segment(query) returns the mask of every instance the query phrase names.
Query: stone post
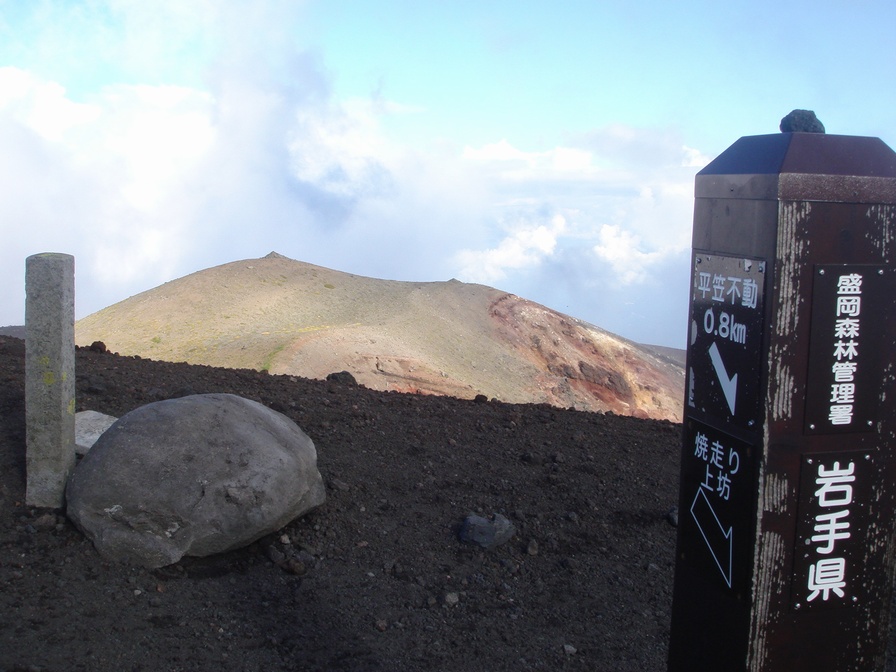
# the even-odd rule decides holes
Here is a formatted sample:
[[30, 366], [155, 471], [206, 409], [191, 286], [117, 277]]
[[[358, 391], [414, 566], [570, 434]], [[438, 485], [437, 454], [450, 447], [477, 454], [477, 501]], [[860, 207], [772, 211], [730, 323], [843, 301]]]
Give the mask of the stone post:
[[74, 257], [66, 254], [42, 253], [26, 258], [26, 467], [27, 472], [26, 505], [39, 507], [60, 508], [64, 505], [65, 486], [75, 464], [75, 363], [74, 328]]

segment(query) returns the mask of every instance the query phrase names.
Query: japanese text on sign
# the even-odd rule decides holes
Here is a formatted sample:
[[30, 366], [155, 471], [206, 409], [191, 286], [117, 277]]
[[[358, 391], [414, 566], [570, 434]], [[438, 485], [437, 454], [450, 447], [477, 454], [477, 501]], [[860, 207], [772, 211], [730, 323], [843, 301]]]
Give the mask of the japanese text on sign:
[[731, 495], [731, 477], [739, 472], [740, 464], [740, 454], [732, 447], [725, 447], [719, 439], [711, 440], [706, 434], [697, 431], [694, 443], [694, 456], [705, 463], [705, 472], [701, 487], [718, 497], [727, 501]]
[[743, 278], [704, 271], [698, 273], [697, 289], [701, 294], [701, 298], [706, 299], [711, 292], [711, 301], [734, 304], [739, 303], [744, 307], [753, 309], [757, 308], [757, 303], [759, 287], [755, 279], [749, 277]]
[[825, 601], [845, 598], [848, 575], [847, 559], [838, 547], [839, 542], [851, 539], [849, 504], [853, 503], [853, 483], [855, 479], [855, 463], [851, 461], [843, 467], [839, 461], [834, 461], [829, 469], [822, 462], [818, 464], [814, 479], [816, 487], [815, 494], [819, 511], [814, 517], [813, 534], [806, 542], [811, 548], [809, 569], [805, 600], [810, 603], [818, 599]]
[[832, 425], [849, 425], [853, 422], [856, 386], [855, 379], [858, 366], [862, 289], [863, 276], [858, 273], [840, 275], [837, 286], [833, 355], [834, 359], [831, 369], [833, 381], [830, 387], [830, 408], [828, 418]]
[[753, 472], [753, 453], [751, 445], [733, 436], [694, 419], [687, 419], [685, 445], [688, 449], [687, 459], [683, 461], [682, 491], [686, 493], [689, 517], [685, 519], [683, 542], [687, 545], [694, 544], [689, 557], [713, 575], [721, 578], [726, 589], [743, 590], [749, 581], [749, 565], [748, 542], [751, 517], [750, 508], [745, 504], [751, 499], [750, 476]]
[[736, 321], [735, 314], [722, 310], [720, 306], [732, 305], [752, 310], [757, 310], [760, 288], [754, 277], [742, 277], [705, 271], [699, 271], [696, 278], [696, 291], [702, 300], [709, 300], [710, 304], [703, 314], [703, 328], [706, 333], [742, 345], [746, 344], [748, 331], [747, 325]]
[[763, 319], [766, 261], [737, 256], [695, 252], [691, 292], [691, 327], [688, 372], [687, 405], [709, 416], [744, 429], [754, 428], [759, 412], [759, 379], [753, 375], [760, 366], [760, 353], [764, 328]]
[[883, 341], [886, 331], [883, 320], [878, 319], [879, 309], [892, 291], [892, 277], [879, 265], [853, 264], [818, 265], [813, 279], [809, 353], [807, 372], [804, 431], [808, 434], [858, 433], [871, 431], [879, 416], [881, 380], [878, 364], [886, 346]]

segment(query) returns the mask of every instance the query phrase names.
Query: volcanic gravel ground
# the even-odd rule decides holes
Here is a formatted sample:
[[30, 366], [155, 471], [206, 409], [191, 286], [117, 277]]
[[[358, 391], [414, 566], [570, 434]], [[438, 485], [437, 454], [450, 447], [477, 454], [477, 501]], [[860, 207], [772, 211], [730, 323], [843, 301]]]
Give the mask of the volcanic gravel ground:
[[[79, 349], [77, 353], [77, 407], [119, 416], [148, 402], [195, 393], [229, 392], [258, 401], [294, 419], [314, 440], [329, 499], [322, 507], [245, 549], [207, 558], [189, 558], [155, 571], [106, 562], [62, 514], [25, 507], [24, 341], [0, 338], [0, 670], [178, 671], [387, 670], [488, 672], [530, 670], [664, 671], [668, 641], [676, 530], [666, 517], [677, 501], [680, 424], [558, 409], [371, 391], [361, 387], [244, 371], [150, 361]], [[511, 541], [489, 550], [458, 540], [459, 526], [469, 513], [506, 516], [517, 528]]]

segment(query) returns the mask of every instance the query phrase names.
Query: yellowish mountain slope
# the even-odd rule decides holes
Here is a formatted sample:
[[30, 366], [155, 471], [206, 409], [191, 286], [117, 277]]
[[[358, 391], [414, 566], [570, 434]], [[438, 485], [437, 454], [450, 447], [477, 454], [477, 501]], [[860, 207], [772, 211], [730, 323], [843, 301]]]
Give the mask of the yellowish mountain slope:
[[264, 258], [238, 261], [194, 273], [135, 296], [82, 319], [76, 325], [76, 342], [83, 346], [99, 340], [120, 354], [233, 368], [248, 368], [317, 379], [342, 369], [351, 372], [359, 383], [374, 389], [450, 395], [469, 399], [478, 394], [513, 403], [538, 403], [680, 421], [685, 376], [681, 365], [658, 353], [534, 303], [490, 287], [456, 281], [421, 283], [372, 279], [315, 266], [272, 253]]

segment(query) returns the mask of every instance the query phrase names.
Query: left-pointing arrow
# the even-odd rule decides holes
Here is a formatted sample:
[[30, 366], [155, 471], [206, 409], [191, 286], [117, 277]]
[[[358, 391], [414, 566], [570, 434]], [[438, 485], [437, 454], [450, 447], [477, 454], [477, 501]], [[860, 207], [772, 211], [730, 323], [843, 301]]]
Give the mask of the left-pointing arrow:
[[732, 584], [733, 552], [733, 528], [729, 526], [726, 530], [718, 518], [710, 502], [705, 493], [704, 488], [699, 487], [690, 510], [693, 517], [729, 589]]
[[738, 374], [736, 373], [729, 378], [726, 368], [722, 360], [720, 351], [715, 341], [709, 346], [709, 355], [719, 381], [731, 414], [735, 414], [737, 383]]

